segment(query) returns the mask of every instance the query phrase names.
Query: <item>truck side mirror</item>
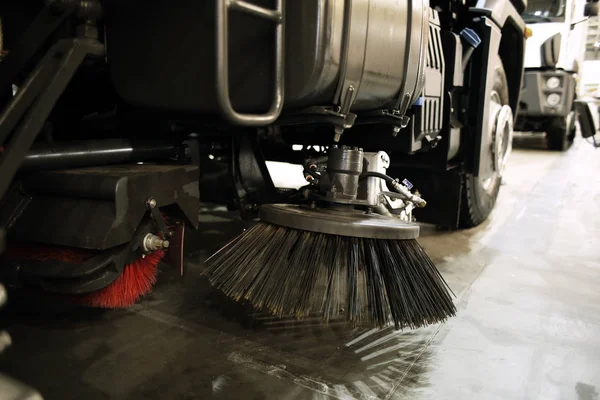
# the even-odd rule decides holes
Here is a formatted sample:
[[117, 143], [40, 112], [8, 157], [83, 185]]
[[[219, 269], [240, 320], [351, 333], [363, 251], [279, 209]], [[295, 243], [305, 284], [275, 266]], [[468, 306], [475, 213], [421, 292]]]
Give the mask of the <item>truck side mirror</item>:
[[600, 12], [600, 5], [598, 1], [599, 0], [587, 0], [584, 10], [584, 16], [589, 17], [598, 16]]

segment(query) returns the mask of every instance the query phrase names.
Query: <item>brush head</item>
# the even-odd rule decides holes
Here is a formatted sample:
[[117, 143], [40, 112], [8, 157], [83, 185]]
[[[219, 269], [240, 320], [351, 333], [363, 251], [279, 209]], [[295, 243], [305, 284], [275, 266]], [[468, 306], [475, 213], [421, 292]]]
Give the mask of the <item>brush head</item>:
[[331, 319], [342, 317], [354, 325], [366, 322], [382, 327], [392, 322], [397, 329], [415, 328], [442, 321], [455, 314], [456, 310], [449, 292], [449, 288], [431, 260], [415, 240], [379, 239], [308, 231], [261, 222], [237, 237], [207, 261], [208, 268], [205, 272], [212, 284], [233, 299], [249, 301], [256, 309], [263, 309], [280, 316], [292, 314], [301, 318], [313, 313], [320, 314], [325, 322]]
[[[113, 309], [118, 308], [123, 308], [133, 305], [140, 297], [149, 293], [155, 283], [158, 272], [158, 265], [164, 255], [163, 251], [155, 251], [143, 257], [131, 253], [128, 257], [135, 261], [119, 266], [107, 263], [104, 269], [96, 270], [92, 273], [88, 274], [84, 272], [86, 264], [100, 265], [93, 260], [103, 260], [103, 254], [111, 251], [100, 252], [78, 248], [38, 245], [30, 243], [14, 243], [9, 247], [7, 257], [14, 262], [18, 262], [22, 271], [28, 267], [33, 267], [36, 272], [36, 278], [32, 279], [32, 283], [39, 286], [45, 290], [63, 295], [70, 300], [78, 304], [94, 307]], [[108, 271], [115, 278], [105, 279]], [[26, 282], [31, 279], [24, 276]]]
[[156, 281], [158, 270], [158, 265], [164, 255], [163, 251], [157, 250], [141, 258], [130, 264], [126, 264], [121, 275], [112, 283], [104, 288], [97, 291], [73, 298], [77, 303], [93, 307], [112, 309], [127, 308], [136, 303], [141, 297], [150, 293]]

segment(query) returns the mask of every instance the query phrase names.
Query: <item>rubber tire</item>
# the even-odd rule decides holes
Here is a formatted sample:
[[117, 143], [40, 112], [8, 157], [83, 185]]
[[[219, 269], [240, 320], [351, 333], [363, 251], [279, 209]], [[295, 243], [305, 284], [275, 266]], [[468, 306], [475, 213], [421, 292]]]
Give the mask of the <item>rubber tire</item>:
[[[480, 224], [486, 220], [494, 208], [499, 191], [501, 182], [501, 178], [495, 177], [491, 184], [493, 189], [489, 194], [483, 187], [481, 179], [466, 172], [463, 176], [462, 182], [463, 186], [462, 191], [461, 207], [459, 217], [459, 227], [464, 228], [474, 227]], [[504, 68], [501, 59], [497, 58], [493, 89], [496, 90], [503, 105], [509, 105], [509, 93], [507, 80]]]
[[566, 151], [569, 147], [572, 140], [570, 137], [573, 136], [571, 130], [567, 131], [566, 122], [566, 118], [562, 117], [558, 117], [550, 119], [546, 126], [546, 138], [547, 146], [549, 150], [558, 151]]
[[[575, 139], [577, 130], [575, 121], [569, 135], [568, 136], [569, 145], [572, 145]], [[577, 116], [573, 117], [576, 118], [576, 117]]]

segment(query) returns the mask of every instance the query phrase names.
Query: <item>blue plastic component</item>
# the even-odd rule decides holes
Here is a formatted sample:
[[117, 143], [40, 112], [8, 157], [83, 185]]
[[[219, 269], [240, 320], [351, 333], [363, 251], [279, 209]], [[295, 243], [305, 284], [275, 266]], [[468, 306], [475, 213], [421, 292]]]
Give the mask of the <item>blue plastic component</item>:
[[460, 37], [470, 46], [473, 48], [477, 48], [481, 43], [481, 39], [477, 33], [473, 30], [469, 28], [464, 28], [460, 33]]
[[402, 184], [408, 188], [410, 190], [412, 190], [413, 186], [413, 185], [409, 180], [405, 178], [402, 182]]
[[422, 97], [418, 97], [420, 98], [417, 98], [413, 104], [413, 106], [422, 106], [424, 102], [424, 98]]

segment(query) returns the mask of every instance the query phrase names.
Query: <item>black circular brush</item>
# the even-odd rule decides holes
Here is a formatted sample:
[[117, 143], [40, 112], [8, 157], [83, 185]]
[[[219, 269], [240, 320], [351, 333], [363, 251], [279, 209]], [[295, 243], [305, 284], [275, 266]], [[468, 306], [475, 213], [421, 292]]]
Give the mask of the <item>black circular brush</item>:
[[265, 309], [276, 315], [295, 315], [300, 318], [316, 313], [320, 314], [325, 322], [334, 318], [343, 317], [352, 324], [371, 323], [381, 327], [393, 322], [396, 329], [415, 328], [443, 321], [457, 312], [448, 286], [433, 263], [415, 239], [418, 235], [418, 225], [402, 221], [397, 218], [355, 211], [350, 212], [324, 208], [320, 209], [291, 205], [269, 205], [261, 207], [261, 221], [237, 237], [209, 259], [206, 272], [212, 285], [233, 299], [249, 301], [256, 309]]

